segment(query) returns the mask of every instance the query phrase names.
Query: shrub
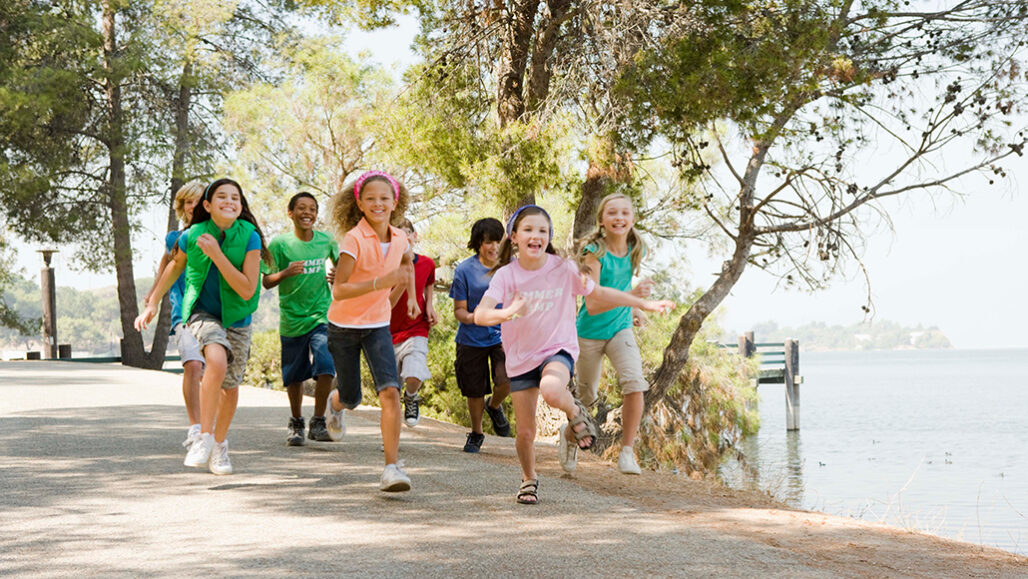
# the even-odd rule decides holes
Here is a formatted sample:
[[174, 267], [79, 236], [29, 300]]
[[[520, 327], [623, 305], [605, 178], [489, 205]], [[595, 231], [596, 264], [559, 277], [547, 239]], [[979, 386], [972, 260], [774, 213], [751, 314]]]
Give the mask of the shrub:
[[[702, 476], [715, 470], [723, 457], [734, 450], [742, 436], [754, 433], [759, 429], [758, 399], [756, 388], [750, 383], [757, 375], [759, 362], [757, 358], [743, 359], [732, 351], [719, 348], [714, 338], [721, 333], [714, 319], [709, 319], [691, 345], [688, 363], [675, 385], [668, 391], [664, 399], [654, 404], [643, 418], [636, 446], [639, 462], [653, 468], [680, 469], [691, 475]], [[635, 330], [642, 357], [644, 374], [650, 377], [662, 361], [664, 349], [679, 320], [676, 315], [650, 316], [647, 324]], [[603, 429], [609, 436], [621, 436], [620, 409], [622, 401], [616, 373], [605, 358], [599, 392], [598, 417], [605, 422]], [[605, 458], [616, 459], [621, 444], [610, 444], [604, 451]]]
[[279, 390], [285, 389], [281, 379], [281, 350], [279, 333], [277, 329], [257, 332], [252, 333], [250, 354], [242, 384], [255, 387]]

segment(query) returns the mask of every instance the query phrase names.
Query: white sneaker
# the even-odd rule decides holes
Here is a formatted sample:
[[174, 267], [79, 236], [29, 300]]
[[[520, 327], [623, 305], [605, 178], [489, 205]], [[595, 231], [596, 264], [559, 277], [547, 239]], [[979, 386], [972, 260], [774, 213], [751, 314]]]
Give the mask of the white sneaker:
[[201, 431], [199, 425], [191, 425], [187, 432], [187, 437], [185, 441], [183, 441], [182, 446], [186, 448], [187, 452], [191, 449], [192, 445], [200, 438]]
[[338, 411], [334, 410], [332, 404], [333, 396], [330, 394], [326, 409], [326, 425], [330, 438], [334, 441], [339, 441], [346, 434], [345, 412], [345, 408]]
[[624, 446], [620, 452], [618, 462], [618, 467], [621, 473], [636, 475], [641, 475], [641, 470], [636, 460], [633, 448], [632, 447]]
[[214, 443], [213, 436], [209, 433], [202, 433], [196, 441], [191, 445], [184, 461], [184, 465], [189, 467], [200, 468], [208, 465]]
[[390, 464], [386, 466], [381, 478], [380, 490], [384, 492], [395, 492], [408, 491], [411, 487], [411, 480], [398, 464]]
[[232, 474], [233, 470], [228, 453], [228, 447], [227, 440], [220, 443], [215, 442], [209, 460], [209, 466], [210, 472], [216, 475], [227, 475]]
[[560, 464], [564, 471], [571, 473], [575, 471], [577, 466], [577, 453], [578, 447], [576, 442], [568, 440], [567, 434], [570, 427], [569, 423], [565, 422], [559, 427], [558, 444], [558, 459]]

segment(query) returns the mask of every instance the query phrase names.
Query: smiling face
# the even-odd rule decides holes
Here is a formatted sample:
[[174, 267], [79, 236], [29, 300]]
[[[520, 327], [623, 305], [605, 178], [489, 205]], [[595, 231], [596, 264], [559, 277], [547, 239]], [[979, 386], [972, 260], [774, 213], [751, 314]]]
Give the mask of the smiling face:
[[288, 211], [288, 215], [293, 222], [296, 230], [306, 232], [312, 231], [318, 215], [318, 206], [316, 201], [308, 197], [299, 197], [296, 200], [292, 209]]
[[183, 213], [186, 218], [186, 223], [188, 224], [192, 222], [193, 212], [194, 209], [200, 201], [199, 197], [191, 199], [185, 200], [183, 203]]
[[622, 198], [615, 198], [608, 201], [601, 210], [599, 224], [607, 236], [616, 237], [626, 237], [634, 224], [634, 211], [631, 203], [628, 199]]
[[373, 180], [364, 184], [357, 205], [363, 215], [371, 225], [388, 224], [392, 213], [396, 205], [395, 194], [390, 183], [380, 180]]
[[496, 241], [486, 240], [480, 244], [477, 252], [481, 263], [488, 267], [494, 266], [499, 260], [501, 241], [497, 240]]
[[546, 216], [541, 214], [529, 214], [520, 219], [511, 238], [511, 242], [518, 248], [519, 258], [534, 261], [545, 257], [546, 249], [549, 244], [550, 234], [550, 223]]
[[210, 200], [204, 199], [203, 205], [217, 226], [227, 228], [238, 218], [242, 210], [242, 198], [240, 190], [229, 182], [218, 186], [210, 196]]

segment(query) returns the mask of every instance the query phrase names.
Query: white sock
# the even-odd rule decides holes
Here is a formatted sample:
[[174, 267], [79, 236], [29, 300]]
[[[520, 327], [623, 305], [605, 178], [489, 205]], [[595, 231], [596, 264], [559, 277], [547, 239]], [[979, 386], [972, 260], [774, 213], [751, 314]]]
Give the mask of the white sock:
[[198, 424], [191, 424], [188, 430], [188, 433], [190, 436], [199, 435], [201, 431], [201, 425], [197, 423]]

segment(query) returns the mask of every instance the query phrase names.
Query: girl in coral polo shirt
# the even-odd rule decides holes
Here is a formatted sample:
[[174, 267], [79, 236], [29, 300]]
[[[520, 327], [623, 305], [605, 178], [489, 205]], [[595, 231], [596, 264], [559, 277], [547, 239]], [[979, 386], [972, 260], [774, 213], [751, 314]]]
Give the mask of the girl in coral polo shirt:
[[[401, 421], [399, 383], [389, 326], [391, 315], [389, 292], [394, 285], [412, 283], [412, 254], [406, 234], [390, 222], [402, 216], [408, 201], [407, 190], [386, 172], [370, 171], [361, 175], [351, 187], [345, 187], [333, 210], [332, 217], [338, 229], [347, 232], [342, 242], [332, 292], [333, 301], [329, 309], [328, 345], [337, 373], [337, 389], [329, 397], [329, 416], [326, 426], [333, 439], [339, 440], [345, 432], [344, 410], [356, 408], [361, 401], [360, 353], [363, 349], [382, 408], [380, 424], [386, 465], [381, 480], [380, 490], [388, 492], [407, 491], [412, 484], [397, 459]], [[417, 303], [411, 298], [409, 305], [417, 316]]]

